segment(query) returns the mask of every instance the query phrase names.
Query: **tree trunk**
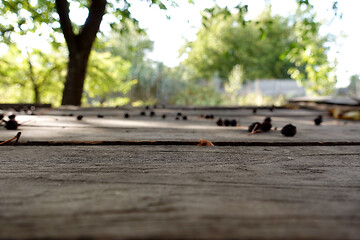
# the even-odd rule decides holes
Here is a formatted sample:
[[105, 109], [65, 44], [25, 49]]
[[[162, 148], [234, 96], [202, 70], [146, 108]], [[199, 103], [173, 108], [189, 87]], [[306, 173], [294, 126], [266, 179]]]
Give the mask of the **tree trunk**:
[[84, 82], [86, 74], [87, 65], [89, 57], [89, 53], [85, 52], [79, 52], [77, 53], [71, 53], [69, 56], [69, 60], [68, 64], [66, 80], [65, 85], [63, 92], [62, 105], [77, 105], [77, 106], [81, 105], [82, 94], [83, 92]]
[[81, 105], [81, 101], [86, 71], [90, 53], [102, 20], [107, 2], [106, 0], [94, 0], [90, 1], [89, 14], [84, 24], [80, 29], [79, 34], [74, 33], [72, 24], [69, 15], [69, 4], [67, 0], [56, 0], [56, 8], [60, 18], [60, 23], [69, 51], [69, 55], [68, 70], [63, 94], [62, 105], [74, 105], [78, 106]]

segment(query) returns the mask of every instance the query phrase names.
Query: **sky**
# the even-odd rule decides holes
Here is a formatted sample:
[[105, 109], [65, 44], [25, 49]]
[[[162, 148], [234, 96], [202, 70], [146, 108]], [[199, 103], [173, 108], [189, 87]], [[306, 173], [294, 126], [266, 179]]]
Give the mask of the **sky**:
[[[154, 6], [150, 8], [146, 2], [137, 0], [128, 0], [133, 4], [130, 9], [132, 16], [139, 20], [140, 27], [146, 30], [151, 40], [154, 41], [154, 51], [148, 54], [148, 58], [161, 62], [170, 67], [174, 67], [182, 60], [179, 56], [178, 50], [185, 42], [185, 40], [192, 41], [196, 39], [196, 34], [201, 26], [201, 16], [200, 12], [204, 9], [214, 6], [215, 1], [221, 7], [230, 6], [234, 6], [240, 1], [230, 0], [194, 0], [195, 4], [189, 4], [187, 0], [178, 0], [179, 7], [169, 7], [166, 13], [160, 10], [158, 6]], [[350, 0], [338, 1], [338, 5], [339, 13], [343, 14], [342, 19], [337, 18], [332, 21], [334, 14], [331, 8], [333, 0], [313, 0], [312, 3], [318, 15], [319, 21], [326, 20], [322, 30], [323, 34], [330, 33], [337, 36], [346, 35], [346, 37], [338, 37], [336, 43], [331, 45], [331, 49], [328, 54], [330, 59], [337, 59], [337, 73], [338, 82], [337, 87], [344, 87], [348, 85], [350, 76], [356, 74], [360, 74], [360, 63], [359, 59], [360, 53], [360, 31], [354, 29], [360, 21], [360, 14], [357, 13], [360, 8], [360, 0]], [[285, 16], [295, 10], [296, 6], [295, 0], [267, 0], [272, 6], [273, 13]], [[241, 0], [242, 4], [248, 4], [249, 13], [245, 16], [249, 19], [256, 17], [264, 8], [266, 0]], [[19, 43], [29, 47], [41, 48], [46, 45], [45, 40], [38, 39], [34, 34], [26, 38], [22, 37], [17, 40]], [[87, 15], [87, 10], [80, 11], [75, 7], [76, 10], [70, 10], [70, 16], [72, 20], [78, 24], [83, 24]], [[109, 29], [108, 20], [105, 15], [101, 28], [103, 30]], [[172, 17], [169, 19], [166, 18], [166, 14]], [[0, 53], [2, 49], [0, 45]]]

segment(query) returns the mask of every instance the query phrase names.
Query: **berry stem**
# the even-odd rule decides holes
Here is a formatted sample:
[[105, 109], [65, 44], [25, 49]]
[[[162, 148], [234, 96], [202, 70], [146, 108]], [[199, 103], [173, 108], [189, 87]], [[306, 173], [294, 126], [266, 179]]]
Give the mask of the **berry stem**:
[[0, 144], [1, 145], [5, 144], [14, 140], [15, 139], [16, 139], [15, 143], [13, 145], [15, 146], [18, 142], [19, 139], [21, 135], [21, 132], [18, 132], [16, 136], [12, 138], [2, 142]]

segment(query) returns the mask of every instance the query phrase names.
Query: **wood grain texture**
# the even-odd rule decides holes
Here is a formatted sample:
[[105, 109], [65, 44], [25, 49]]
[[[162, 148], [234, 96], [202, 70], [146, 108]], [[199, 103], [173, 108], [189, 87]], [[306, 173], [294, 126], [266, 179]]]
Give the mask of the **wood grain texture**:
[[136, 239], [359, 239], [360, 233], [360, 151], [359, 146], [331, 146], [255, 147], [237, 146], [229, 147], [161, 146], [8, 146], [0, 148], [0, 239]]

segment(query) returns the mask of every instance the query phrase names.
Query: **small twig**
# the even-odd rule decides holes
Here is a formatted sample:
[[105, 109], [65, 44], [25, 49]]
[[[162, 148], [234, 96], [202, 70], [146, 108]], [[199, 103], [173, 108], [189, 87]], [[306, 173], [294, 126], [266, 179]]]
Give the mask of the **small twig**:
[[253, 135], [254, 134], [264, 132], [260, 129], [256, 130], [254, 132], [254, 130], [247, 135]]
[[13, 145], [15, 146], [18, 142], [19, 139], [21, 135], [21, 132], [18, 132], [16, 136], [12, 138], [0, 143], [0, 145], [2, 145], [12, 141], [15, 139], [16, 139], [15, 143]]

